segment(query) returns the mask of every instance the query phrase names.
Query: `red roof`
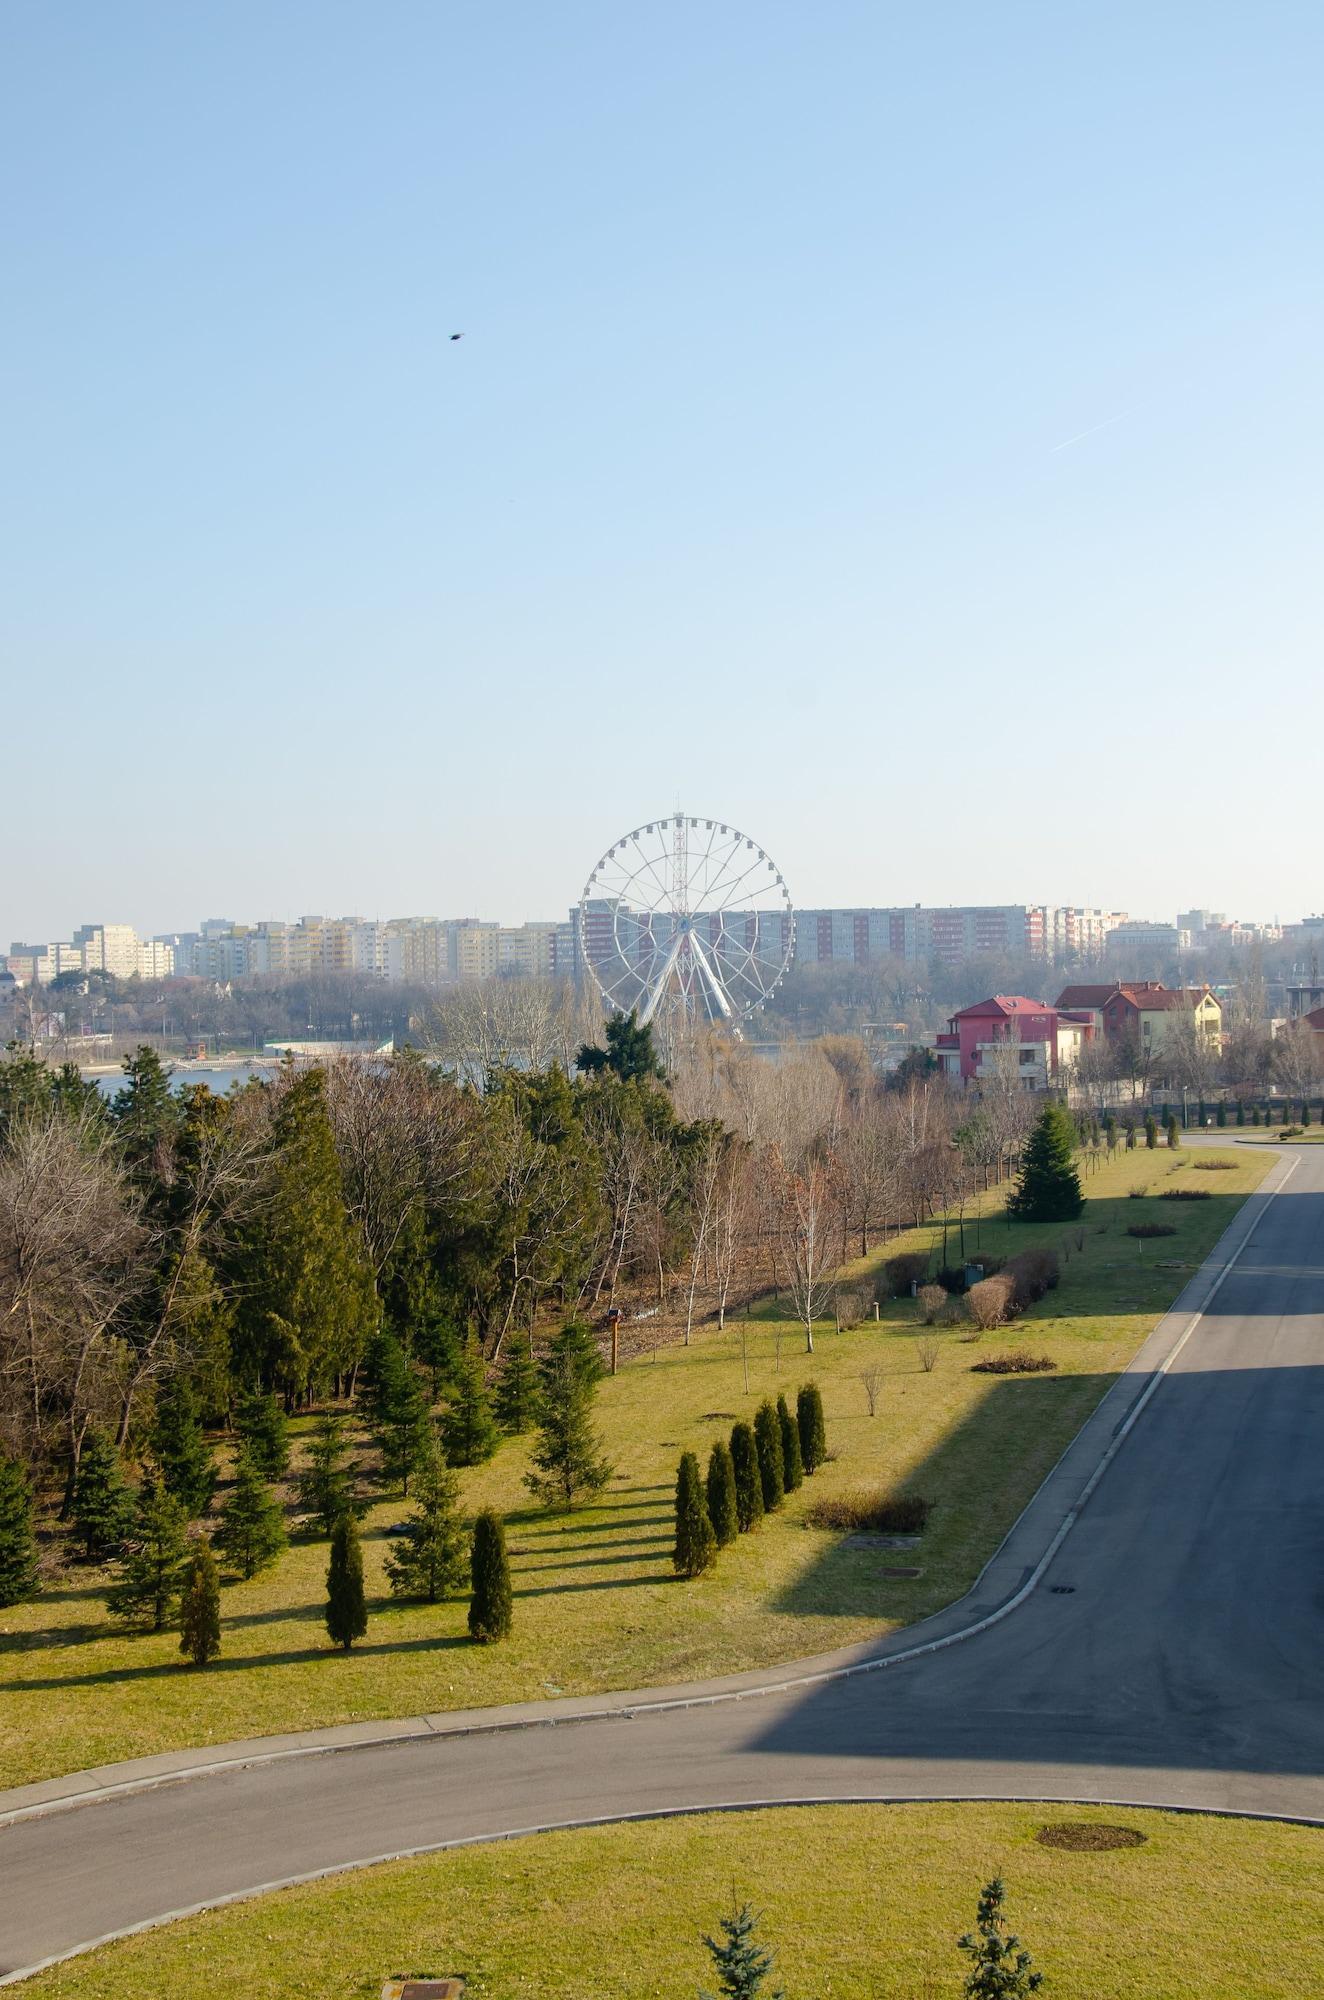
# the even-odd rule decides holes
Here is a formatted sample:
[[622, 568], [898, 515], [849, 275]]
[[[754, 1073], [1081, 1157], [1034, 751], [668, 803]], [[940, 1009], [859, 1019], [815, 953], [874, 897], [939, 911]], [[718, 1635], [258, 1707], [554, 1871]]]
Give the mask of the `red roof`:
[[1059, 1009], [1081, 1008], [1088, 1009], [1101, 1009], [1118, 989], [1117, 982], [1105, 984], [1084, 984], [1067, 986], [1059, 996], [1056, 1004]]
[[958, 1011], [952, 1019], [990, 1016], [1009, 1018], [1020, 1015], [1049, 1013], [1056, 1011], [1045, 1002], [1015, 995], [994, 995], [982, 1002], [974, 1004]]

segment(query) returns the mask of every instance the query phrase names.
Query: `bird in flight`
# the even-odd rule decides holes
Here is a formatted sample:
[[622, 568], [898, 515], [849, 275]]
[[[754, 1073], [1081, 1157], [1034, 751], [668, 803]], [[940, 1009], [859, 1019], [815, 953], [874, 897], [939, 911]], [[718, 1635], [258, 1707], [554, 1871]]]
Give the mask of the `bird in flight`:
[[464, 337], [462, 333], [452, 333], [449, 339], [453, 342], [458, 341]]

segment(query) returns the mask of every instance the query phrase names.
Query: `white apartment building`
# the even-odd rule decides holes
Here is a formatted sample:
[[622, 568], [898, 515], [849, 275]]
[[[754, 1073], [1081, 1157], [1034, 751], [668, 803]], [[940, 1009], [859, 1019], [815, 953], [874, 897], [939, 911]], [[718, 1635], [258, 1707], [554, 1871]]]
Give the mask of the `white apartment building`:
[[139, 972], [139, 941], [134, 927], [126, 924], [83, 925], [74, 932], [73, 943], [82, 952], [82, 969], [88, 971], [99, 970], [119, 978], [132, 978]]

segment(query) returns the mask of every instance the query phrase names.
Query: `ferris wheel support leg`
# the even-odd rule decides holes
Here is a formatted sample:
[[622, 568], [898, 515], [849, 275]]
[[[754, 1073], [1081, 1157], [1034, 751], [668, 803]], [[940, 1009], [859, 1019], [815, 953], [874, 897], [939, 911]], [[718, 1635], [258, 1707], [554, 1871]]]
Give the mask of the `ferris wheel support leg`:
[[679, 955], [681, 938], [677, 937], [673, 941], [660, 973], [650, 988], [643, 1005], [638, 1012], [638, 1022], [641, 1027], [650, 1024], [665, 992]]
[[692, 952], [711, 993], [715, 1006], [725, 1021], [733, 1022], [734, 1012], [721, 982], [709, 961], [708, 955], [697, 936], [691, 933], [690, 941]]

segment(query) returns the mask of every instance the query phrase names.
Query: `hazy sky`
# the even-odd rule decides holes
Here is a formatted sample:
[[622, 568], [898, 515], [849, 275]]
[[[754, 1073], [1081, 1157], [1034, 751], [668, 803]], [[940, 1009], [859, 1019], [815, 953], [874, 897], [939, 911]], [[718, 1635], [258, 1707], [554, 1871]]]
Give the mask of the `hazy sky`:
[[1320, 657], [1324, 16], [1318, 5], [1140, 4], [731, 0], [666, 5], [227, 0], [221, 8], [67, 0], [7, 7], [1, 24], [0, 637], [5, 676], [0, 947], [96, 918], [176, 929], [211, 914], [560, 914], [615, 836], [676, 804], [739, 822], [777, 857], [798, 903], [1076, 900], [1165, 916], [1188, 902], [1266, 918], [1320, 907], [1324, 694]]

